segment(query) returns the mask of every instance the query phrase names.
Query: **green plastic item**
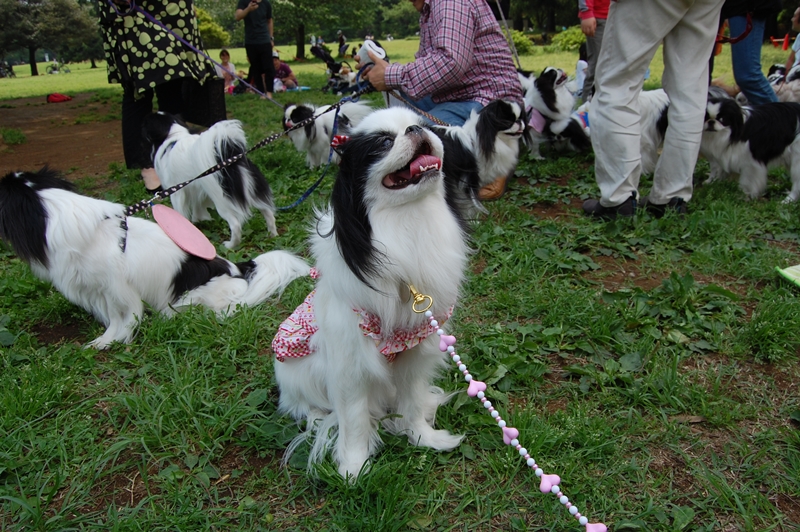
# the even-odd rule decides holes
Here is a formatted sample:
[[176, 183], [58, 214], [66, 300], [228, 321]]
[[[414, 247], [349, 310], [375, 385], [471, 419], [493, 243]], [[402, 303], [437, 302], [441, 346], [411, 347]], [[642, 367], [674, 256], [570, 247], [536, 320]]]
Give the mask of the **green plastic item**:
[[800, 264], [793, 266], [782, 269], [776, 266], [776, 271], [783, 277], [797, 286], [800, 287]]

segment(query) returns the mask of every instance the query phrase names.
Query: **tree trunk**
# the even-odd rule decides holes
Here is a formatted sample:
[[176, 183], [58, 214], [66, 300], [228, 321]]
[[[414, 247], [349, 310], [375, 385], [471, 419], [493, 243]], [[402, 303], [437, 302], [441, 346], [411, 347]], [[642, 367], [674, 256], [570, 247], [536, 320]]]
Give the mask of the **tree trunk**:
[[546, 28], [548, 32], [552, 33], [556, 33], [556, 11], [551, 5], [548, 9]]
[[522, 12], [518, 12], [513, 15], [512, 25], [513, 29], [519, 31], [523, 31], [526, 29], [523, 20], [524, 18]]
[[305, 59], [305, 27], [302, 22], [298, 24], [296, 31], [296, 52], [295, 57], [299, 59]]
[[28, 49], [29, 53], [29, 61], [31, 69], [31, 76], [39, 76], [35, 55], [36, 47], [30, 45]]
[[97, 66], [94, 58], [92, 58], [90, 59], [91, 65], [90, 69], [91, 68], [93, 69], [98, 68]]

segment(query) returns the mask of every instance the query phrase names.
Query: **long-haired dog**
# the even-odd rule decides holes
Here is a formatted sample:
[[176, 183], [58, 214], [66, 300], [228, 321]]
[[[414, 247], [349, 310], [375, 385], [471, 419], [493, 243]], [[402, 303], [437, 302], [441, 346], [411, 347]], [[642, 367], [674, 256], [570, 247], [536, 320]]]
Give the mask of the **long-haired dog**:
[[586, 135], [571, 119], [572, 112], [575, 105], [575, 98], [567, 85], [568, 77], [563, 70], [552, 67], [546, 67], [538, 77], [519, 72], [518, 77], [523, 89], [526, 112], [528, 117], [529, 127], [525, 135], [525, 141], [531, 153], [534, 158], [541, 159], [540, 150], [540, 145], [553, 140], [553, 135], [570, 136], [575, 135], [577, 142], [581, 142], [580, 136], [586, 137]]
[[784, 102], [800, 102], [800, 66], [796, 66], [792, 68], [787, 72], [785, 65], [781, 64], [774, 64], [769, 69], [767, 79], [777, 96], [779, 101]]
[[659, 150], [663, 143], [668, 123], [669, 98], [663, 88], [649, 91], [642, 91], [639, 96], [640, 118], [640, 128], [641, 134], [640, 143], [642, 174], [652, 174], [655, 170], [659, 155]]
[[[158, 112], [146, 116], [143, 123], [143, 137], [157, 173], [165, 189], [193, 178], [228, 159], [247, 150], [246, 138], [240, 121], [227, 120], [216, 123], [200, 134], [192, 134], [179, 118], [169, 114]], [[229, 241], [224, 242], [225, 247], [232, 249], [240, 244], [243, 224], [249, 219], [254, 208], [263, 214], [270, 236], [277, 236], [274, 201], [268, 182], [256, 165], [245, 157], [232, 165], [195, 181], [171, 196], [172, 206], [179, 212], [193, 222], [211, 219], [207, 209], [213, 207], [229, 225], [231, 235]]]
[[[409, 284], [432, 298], [432, 313], [441, 324], [457, 302], [466, 264], [468, 248], [457, 210], [447, 207], [441, 164], [443, 149], [440, 139], [424, 126], [417, 114], [402, 108], [390, 108], [374, 112], [355, 128], [342, 150], [340, 167], [328, 208], [321, 212], [311, 237], [311, 248], [319, 275], [315, 290], [281, 327], [272, 344], [276, 355], [275, 373], [280, 392], [279, 410], [307, 423], [305, 436], [314, 438], [309, 463], [321, 460], [330, 450], [342, 476], [356, 476], [380, 445], [379, 422], [392, 433], [405, 434], [413, 445], [452, 450], [462, 438], [433, 428], [435, 411], [448, 397], [431, 383], [445, 365], [445, 355], [438, 349], [438, 338], [424, 315], [413, 312]], [[286, 451], [288, 456], [299, 440]]]
[[[306, 152], [306, 163], [311, 169], [326, 164], [330, 155], [332, 163], [337, 164], [340, 157], [335, 153], [331, 154], [330, 147], [331, 137], [334, 127], [335, 111], [326, 111], [332, 106], [326, 105], [317, 107], [311, 104], [287, 104], [284, 108], [284, 131], [289, 129], [309, 118], [316, 117], [314, 121], [307, 124], [304, 128], [295, 130], [287, 134], [299, 152]], [[346, 102], [339, 109], [337, 134], [346, 135], [368, 115], [373, 112], [373, 108], [366, 104], [357, 102]]]
[[219, 257], [207, 260], [190, 255], [177, 246], [157, 224], [140, 218], [125, 216], [125, 206], [77, 194], [72, 184], [60, 178], [56, 172], [44, 168], [38, 172], [11, 173], [0, 179], [0, 238], [9, 243], [19, 257], [27, 263], [36, 277], [49, 282], [71, 302], [90, 312], [107, 328], [104, 334], [89, 343], [90, 347], [104, 349], [115, 341], [128, 343], [135, 333], [137, 320], [143, 317], [143, 301], [156, 311], [169, 315], [187, 305], [202, 305], [221, 313], [235, 311], [237, 305], [253, 305], [282, 290], [293, 279], [308, 273], [308, 265], [290, 253], [275, 251], [260, 256], [251, 261], [235, 264]]
[[443, 165], [448, 203], [454, 208], [459, 209], [464, 219], [469, 219], [478, 211], [482, 209], [478, 197], [479, 190], [499, 177], [508, 176], [516, 167], [519, 155], [519, 142], [525, 128], [522, 118], [522, 111], [518, 103], [496, 100], [491, 102], [479, 111], [473, 111], [463, 126], [437, 127], [432, 128], [442, 141], [445, 155]]
[[775, 167], [786, 167], [790, 172], [792, 187], [783, 203], [796, 202], [800, 196], [800, 103], [788, 102], [769, 103], [749, 108], [740, 106], [736, 100], [710, 98], [707, 105], [706, 118], [701, 144], [701, 153], [711, 163], [711, 171], [707, 183], [731, 174], [737, 175], [741, 190], [751, 199], [759, 198], [766, 190], [768, 170]]

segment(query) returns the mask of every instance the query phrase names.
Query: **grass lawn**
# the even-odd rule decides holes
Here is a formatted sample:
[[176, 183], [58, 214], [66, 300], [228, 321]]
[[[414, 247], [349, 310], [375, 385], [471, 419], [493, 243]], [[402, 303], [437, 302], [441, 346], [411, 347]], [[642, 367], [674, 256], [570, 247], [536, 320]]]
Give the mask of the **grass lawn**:
[[[547, 153], [545, 162], [522, 156], [511, 188], [474, 227], [471, 260], [462, 299], [447, 329], [459, 338], [459, 351], [474, 376], [490, 384], [486, 393], [545, 472], [561, 475], [563, 490], [589, 519], [609, 523], [611, 531], [800, 531], [800, 289], [777, 276], [773, 268], [800, 264], [800, 212], [797, 205], [782, 205], [790, 181], [785, 170], [773, 171], [766, 197], [748, 203], [732, 181], [701, 186], [709, 166], [699, 161], [689, 215], [598, 223], [581, 215], [581, 200], [597, 196], [591, 156]], [[302, 446], [286, 468], [281, 463], [284, 448], [299, 429], [278, 414], [270, 344], [276, 328], [313, 287], [311, 280], [296, 280], [280, 299], [223, 319], [197, 308], [169, 320], [148, 314], [131, 344], [96, 353], [80, 345], [100, 335], [102, 327], [47, 284], [36, 279], [5, 243], [0, 248], [0, 530], [152, 530], [565, 531], [582, 529], [554, 496], [541, 494], [537, 480], [476, 401], [468, 397], [454, 367], [438, 384], [457, 395], [438, 411], [437, 425], [467, 437], [452, 453], [411, 447], [405, 439], [383, 433], [384, 446], [367, 474], [348, 485], [328, 462], [308, 476]], [[306, 240], [315, 206], [325, 203], [333, 179], [328, 178], [309, 200], [278, 215], [279, 237], [269, 240], [263, 220], [254, 216], [245, 228], [243, 246], [232, 252], [221, 247], [228, 228], [219, 218], [199, 224], [223, 256], [237, 262], [275, 248], [308, 255]], [[318, 176], [285, 138], [251, 154], [272, 185], [278, 206], [292, 204]], [[71, 73], [31, 78], [17, 66], [18, 79], [0, 79], [0, 99], [110, 90], [103, 70], [75, 64]], [[229, 112], [244, 123], [251, 145], [281, 128], [281, 108], [248, 95], [228, 98]], [[143, 198], [137, 173], [113, 164], [106, 176], [77, 180], [84, 193], [130, 204]], [[315, 90], [326, 82], [319, 61], [290, 63], [303, 84], [316, 88], [299, 96], [302, 101], [333, 104], [337, 98]], [[554, 64], [572, 73], [577, 56], [542, 52], [523, 58], [523, 67], [535, 70]], [[390, 57], [410, 61], [417, 46], [412, 40], [386, 43]], [[785, 60], [786, 52], [764, 48], [764, 65]], [[727, 46], [714, 75], [731, 75]], [[649, 89], [660, 84], [660, 57], [653, 65]], [[244, 65], [242, 50], [231, 50], [233, 63]], [[278, 94], [281, 104], [298, 98], [293, 94]], [[646, 195], [652, 182], [644, 177], [640, 191]]]

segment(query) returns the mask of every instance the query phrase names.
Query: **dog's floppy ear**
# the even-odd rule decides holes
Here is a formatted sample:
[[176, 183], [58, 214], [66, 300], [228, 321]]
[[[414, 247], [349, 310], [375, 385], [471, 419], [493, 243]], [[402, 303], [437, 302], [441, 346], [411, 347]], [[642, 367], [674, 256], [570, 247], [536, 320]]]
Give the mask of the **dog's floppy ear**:
[[379, 272], [381, 255], [372, 241], [372, 228], [369, 218], [369, 207], [365, 191], [370, 169], [376, 159], [384, 154], [376, 145], [377, 141], [375, 135], [361, 134], [349, 138], [340, 146], [341, 160], [338, 174], [331, 193], [331, 204], [334, 215], [334, 223], [333, 232], [341, 255], [351, 272], [366, 285], [374, 289], [367, 278], [375, 275]]

